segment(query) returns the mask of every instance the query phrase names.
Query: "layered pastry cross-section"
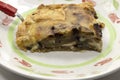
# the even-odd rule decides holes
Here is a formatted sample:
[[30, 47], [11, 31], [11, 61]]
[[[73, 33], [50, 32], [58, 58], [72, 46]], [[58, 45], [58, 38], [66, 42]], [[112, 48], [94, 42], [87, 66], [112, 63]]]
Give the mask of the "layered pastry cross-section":
[[63, 4], [45, 5], [40, 5], [35, 11], [28, 15], [24, 21], [18, 27], [18, 29], [16, 33], [16, 42], [18, 47], [22, 50], [26, 51], [28, 50], [32, 52], [40, 52], [59, 51], [73, 51], [88, 50], [92, 50], [100, 52], [102, 49], [102, 29], [104, 26], [104, 24], [102, 22], [98, 21], [98, 18], [95, 10], [93, 7], [92, 3], [86, 2], [85, 3], [77, 4]]

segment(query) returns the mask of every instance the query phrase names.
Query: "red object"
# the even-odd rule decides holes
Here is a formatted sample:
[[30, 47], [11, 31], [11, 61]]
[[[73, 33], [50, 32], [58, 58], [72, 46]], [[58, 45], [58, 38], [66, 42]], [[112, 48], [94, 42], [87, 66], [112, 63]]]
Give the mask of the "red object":
[[2, 24], [6, 26], [7, 26], [14, 20], [10, 17], [6, 16], [2, 21]]
[[17, 11], [17, 9], [10, 5], [0, 1], [0, 11], [1, 11], [10, 16], [14, 17]]
[[27, 67], [32, 67], [32, 65], [24, 60], [19, 60], [16, 56], [14, 59], [23, 65]]
[[33, 66], [24, 60], [18, 62], [27, 67], [31, 67]]
[[112, 61], [114, 59], [110, 58], [108, 58], [104, 60], [99, 62], [93, 66], [101, 66], [107, 63]]
[[114, 13], [110, 13], [108, 16], [111, 20], [111, 21], [115, 23], [115, 22], [118, 23], [120, 22], [120, 18]]

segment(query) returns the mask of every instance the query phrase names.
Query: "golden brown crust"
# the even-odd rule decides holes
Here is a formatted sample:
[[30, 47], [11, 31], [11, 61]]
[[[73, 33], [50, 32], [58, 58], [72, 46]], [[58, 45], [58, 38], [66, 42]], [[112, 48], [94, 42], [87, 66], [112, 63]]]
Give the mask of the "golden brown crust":
[[[74, 29], [72, 28], [80, 28], [81, 26], [81, 33], [90, 33], [95, 34], [91, 36], [97, 38], [98, 36], [95, 31], [93, 23], [94, 24], [102, 25], [101, 24], [103, 23], [101, 23], [96, 20], [97, 18], [96, 13], [93, 7], [93, 4], [86, 2], [87, 3], [77, 4], [65, 4], [47, 5], [43, 5], [43, 4], [38, 7], [36, 11], [35, 11], [31, 14], [26, 17], [25, 21], [18, 26], [18, 30], [16, 36], [16, 42], [19, 47], [24, 50], [26, 50], [26, 47], [31, 46], [32, 46], [37, 49], [35, 46], [35, 45], [39, 45], [37, 43], [43, 40], [56, 33], [65, 34], [72, 33], [70, 32]], [[55, 30], [51, 30], [54, 26]]]

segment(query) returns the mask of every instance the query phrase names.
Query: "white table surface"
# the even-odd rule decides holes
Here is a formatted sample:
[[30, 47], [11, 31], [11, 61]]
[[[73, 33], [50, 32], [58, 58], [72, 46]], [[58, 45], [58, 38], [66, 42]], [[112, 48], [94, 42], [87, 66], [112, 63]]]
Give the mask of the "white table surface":
[[[29, 79], [14, 73], [7, 70], [0, 66], [0, 80], [32, 80], [34, 79]], [[103, 78], [97, 79], [98, 80], [120, 80], [120, 70], [116, 72]], [[42, 78], [41, 80], [43, 80]]]

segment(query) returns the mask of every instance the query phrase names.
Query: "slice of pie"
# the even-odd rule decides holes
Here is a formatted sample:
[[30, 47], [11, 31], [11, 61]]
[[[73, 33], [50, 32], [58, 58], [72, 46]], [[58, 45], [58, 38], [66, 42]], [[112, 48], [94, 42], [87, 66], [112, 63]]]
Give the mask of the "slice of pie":
[[92, 3], [88, 2], [84, 2], [86, 3], [76, 4], [63, 4], [45, 5], [41, 5], [31, 14], [26, 17], [25, 21], [21, 23], [18, 27], [18, 28], [16, 36], [16, 42], [19, 48], [25, 51], [30, 50], [28, 51], [35, 52], [40, 52], [59, 51], [73, 51], [88, 50], [92, 50], [100, 52], [102, 49], [102, 29], [104, 26], [104, 24], [98, 21], [97, 18], [98, 18], [96, 13], [93, 7]]

